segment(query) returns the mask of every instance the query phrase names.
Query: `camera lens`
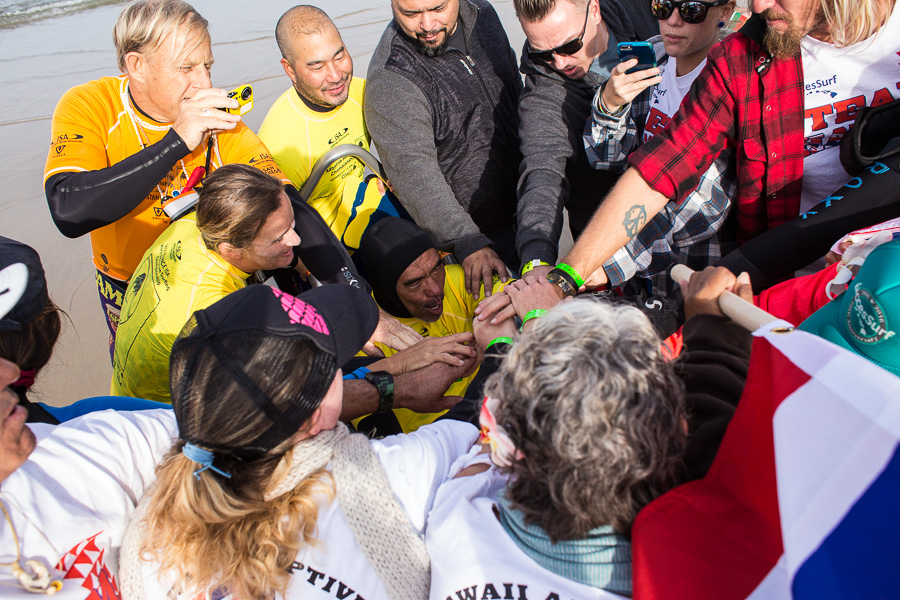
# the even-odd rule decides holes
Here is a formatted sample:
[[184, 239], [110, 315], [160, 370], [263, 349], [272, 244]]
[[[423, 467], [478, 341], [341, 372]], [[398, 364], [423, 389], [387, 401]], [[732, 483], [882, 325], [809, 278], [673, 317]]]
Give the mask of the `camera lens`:
[[246, 86], [241, 92], [241, 100], [246, 101], [251, 97], [252, 93], [252, 87], [250, 86]]

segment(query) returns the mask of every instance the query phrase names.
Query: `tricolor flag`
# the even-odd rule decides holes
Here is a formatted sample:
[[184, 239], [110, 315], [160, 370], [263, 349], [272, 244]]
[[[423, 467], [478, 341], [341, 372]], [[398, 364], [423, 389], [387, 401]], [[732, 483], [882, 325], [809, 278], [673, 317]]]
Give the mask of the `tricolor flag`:
[[854, 354], [820, 338], [776, 321], [761, 328], [756, 334], [746, 388], [713, 465], [704, 479], [680, 486], [651, 503], [638, 515], [633, 528], [634, 599], [763, 599], [900, 598], [900, 458], [896, 455], [900, 433], [900, 378]]

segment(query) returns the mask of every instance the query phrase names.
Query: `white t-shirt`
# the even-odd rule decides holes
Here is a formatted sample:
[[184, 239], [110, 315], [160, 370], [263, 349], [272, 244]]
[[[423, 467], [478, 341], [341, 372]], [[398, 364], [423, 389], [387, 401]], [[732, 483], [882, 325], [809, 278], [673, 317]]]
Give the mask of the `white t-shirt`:
[[[458, 457], [465, 454], [477, 440], [478, 430], [469, 423], [446, 420], [427, 425], [412, 433], [396, 435], [371, 442], [373, 449], [383, 465], [394, 494], [409, 516], [413, 526], [421, 535], [425, 528], [426, 516], [430, 510], [439, 484], [446, 480], [451, 466]], [[303, 548], [298, 554], [292, 569], [293, 579], [285, 596], [289, 599], [312, 598], [340, 598], [348, 600], [390, 600], [383, 583], [362, 552], [337, 500], [329, 501], [323, 496], [320, 502], [317, 538], [320, 546]], [[144, 562], [143, 567], [145, 600], [175, 600], [180, 598], [195, 600], [211, 596], [192, 593], [179, 594], [157, 579], [154, 565]], [[228, 600], [230, 595], [215, 594], [216, 600]]]
[[693, 82], [705, 66], [707, 61], [705, 57], [701, 63], [690, 72], [680, 77], [676, 75], [677, 58], [671, 57], [663, 67], [660, 83], [655, 86], [652, 93], [643, 135], [643, 142], [646, 142], [666, 127], [670, 119], [678, 110], [683, 99], [688, 92]]
[[855, 121], [858, 108], [879, 105], [900, 97], [900, 57], [896, 54], [900, 48], [900, 3], [897, 3], [888, 22], [876, 36], [848, 47], [842, 48], [805, 36], [802, 41], [801, 52], [805, 86], [804, 109], [804, 156], [801, 203], [801, 212], [805, 212], [840, 188], [850, 178], [839, 162], [839, 146], [843, 135]]
[[[173, 411], [165, 409], [129, 412], [104, 411], [89, 414], [56, 426], [30, 425], [39, 442], [29, 459], [0, 485], [0, 498], [7, 509], [16, 531], [23, 559], [40, 558], [59, 571], [64, 587], [52, 597], [57, 600], [119, 599], [117, 556], [128, 521], [144, 491], [155, 479], [155, 466], [171, 447], [177, 429]], [[32, 600], [43, 597], [22, 589], [8, 567], [0, 567], [0, 597]], [[0, 514], [0, 563], [15, 560], [16, 545], [9, 525]]]
[[[462, 599], [560, 600], [587, 599], [622, 599], [619, 595], [562, 577], [545, 569], [524, 553], [506, 533], [494, 511], [499, 492], [505, 487], [507, 478], [493, 465], [489, 470], [472, 476], [450, 479], [438, 489], [426, 532], [426, 544], [432, 563], [431, 600]], [[484, 455], [476, 455], [477, 449], [458, 460], [451, 470], [451, 477], [470, 464], [484, 461]]]

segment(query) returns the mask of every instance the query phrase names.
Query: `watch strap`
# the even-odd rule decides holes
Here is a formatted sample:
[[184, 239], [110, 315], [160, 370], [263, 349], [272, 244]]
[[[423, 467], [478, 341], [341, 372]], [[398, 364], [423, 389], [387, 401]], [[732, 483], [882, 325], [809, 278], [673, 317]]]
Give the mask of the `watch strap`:
[[365, 375], [365, 379], [375, 387], [379, 394], [379, 406], [376, 412], [383, 413], [392, 410], [394, 402], [394, 382], [392, 373], [384, 371], [378, 371], [374, 372], [370, 372]]

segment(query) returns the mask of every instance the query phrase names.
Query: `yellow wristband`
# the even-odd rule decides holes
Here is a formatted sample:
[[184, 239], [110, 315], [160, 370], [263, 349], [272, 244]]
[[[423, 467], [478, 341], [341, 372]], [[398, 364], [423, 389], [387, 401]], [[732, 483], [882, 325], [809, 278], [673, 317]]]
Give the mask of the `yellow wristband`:
[[550, 264], [539, 259], [535, 259], [525, 263], [522, 267], [520, 271], [521, 275], [523, 276], [530, 271], [536, 267], [541, 266], [551, 266]]

